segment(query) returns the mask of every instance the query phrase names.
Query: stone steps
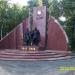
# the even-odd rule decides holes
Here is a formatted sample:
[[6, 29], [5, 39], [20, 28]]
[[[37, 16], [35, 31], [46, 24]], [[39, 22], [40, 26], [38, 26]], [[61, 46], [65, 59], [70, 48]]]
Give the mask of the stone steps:
[[2, 51], [1, 49], [0, 54], [0, 59], [7, 60], [46, 60], [51, 59], [49, 60], [54, 59], [58, 59], [67, 57], [68, 55], [69, 54], [65, 53], [60, 52], [62, 53], [58, 52], [54, 52], [50, 50], [40, 51], [27, 51], [13, 50], [4, 50]]

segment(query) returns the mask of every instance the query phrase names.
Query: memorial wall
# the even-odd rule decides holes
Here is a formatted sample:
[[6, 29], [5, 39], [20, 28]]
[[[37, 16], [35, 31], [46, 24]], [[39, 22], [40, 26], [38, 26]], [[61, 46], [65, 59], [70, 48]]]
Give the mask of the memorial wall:
[[[68, 38], [64, 30], [60, 24], [58, 23], [56, 19], [55, 19], [51, 16], [49, 16], [49, 19], [46, 19], [46, 7], [45, 6], [42, 6], [38, 7], [34, 7], [33, 10], [33, 21], [32, 28], [38, 27], [36, 28], [39, 30], [41, 38], [41, 40], [38, 46], [41, 47], [44, 51], [45, 49], [43, 49], [45, 46], [45, 41], [47, 41], [47, 42], [46, 45], [47, 43], [47, 48], [46, 49], [50, 50], [56, 50], [67, 51], [68, 49], [68, 41], [69, 43]], [[20, 49], [21, 51], [21, 47], [24, 46], [26, 45], [24, 45], [24, 41], [25, 37], [24, 39], [25, 34], [24, 36], [26, 28], [30, 27], [29, 26], [28, 18], [24, 20], [23, 21], [23, 22], [15, 28], [9, 33], [1, 40], [0, 41], [0, 49]], [[48, 24], [46, 24], [46, 20], [48, 20]], [[48, 29], [47, 31], [46, 29], [46, 25]], [[46, 36], [46, 32], [47, 34], [47, 39]]]

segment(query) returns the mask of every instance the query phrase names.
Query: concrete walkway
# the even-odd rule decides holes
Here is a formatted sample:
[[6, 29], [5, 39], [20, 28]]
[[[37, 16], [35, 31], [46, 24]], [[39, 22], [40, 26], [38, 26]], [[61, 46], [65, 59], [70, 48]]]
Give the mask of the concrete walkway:
[[62, 71], [61, 72], [60, 67], [75, 67], [75, 58], [71, 58], [71, 59], [62, 60], [50, 61], [4, 61], [0, 60], [0, 75], [75, 75], [75, 71], [70, 71], [66, 70], [68, 71], [64, 70], [66, 71]]
[[[75, 75], [75, 70], [65, 70], [63, 71], [59, 68], [64, 67], [70, 67], [75, 68], [75, 55], [74, 57], [75, 54], [70, 54], [74, 56], [69, 56], [71, 57], [70, 58], [66, 58], [65, 60], [66, 55], [64, 58], [64, 54], [68, 54], [67, 53], [63, 51], [64, 52], [59, 51], [55, 51], [49, 50], [37, 52], [38, 51], [33, 52], [35, 51], [31, 52], [29, 52], [14, 50], [9, 51], [11, 50], [4, 50], [6, 51], [2, 50], [1, 52], [0, 50], [0, 75]], [[5, 60], [8, 58], [12, 59], [9, 57], [11, 56], [12, 58], [17, 56], [19, 56], [17, 57], [21, 56], [25, 57], [26, 56], [28, 57], [29, 55], [29, 59], [32, 55], [33, 58], [41, 56], [40, 57], [42, 58], [44, 56], [50, 56], [48, 59], [50, 60], [40, 60], [42, 61], [38, 60], [33, 60], [29, 61], [25, 60]], [[63, 57], [63, 60], [60, 58]], [[62, 60], [57, 60], [57, 59], [61, 59]]]

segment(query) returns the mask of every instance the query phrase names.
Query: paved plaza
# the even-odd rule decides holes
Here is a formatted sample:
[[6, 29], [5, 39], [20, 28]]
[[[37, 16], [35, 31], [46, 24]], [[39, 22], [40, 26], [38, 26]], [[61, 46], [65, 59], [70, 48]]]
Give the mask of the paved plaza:
[[0, 60], [0, 75], [75, 75], [74, 71], [68, 71], [70, 70], [62, 71], [61, 72], [60, 67], [75, 67], [75, 58], [70, 58], [68, 59], [61, 60], [49, 61], [6, 61]]

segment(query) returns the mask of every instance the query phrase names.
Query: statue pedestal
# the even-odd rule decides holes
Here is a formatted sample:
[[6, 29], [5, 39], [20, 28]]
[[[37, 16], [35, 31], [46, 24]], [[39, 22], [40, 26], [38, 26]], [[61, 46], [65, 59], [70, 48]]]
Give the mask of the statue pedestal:
[[39, 47], [37, 46], [22, 46], [21, 49], [25, 51], [38, 51], [39, 49]]

